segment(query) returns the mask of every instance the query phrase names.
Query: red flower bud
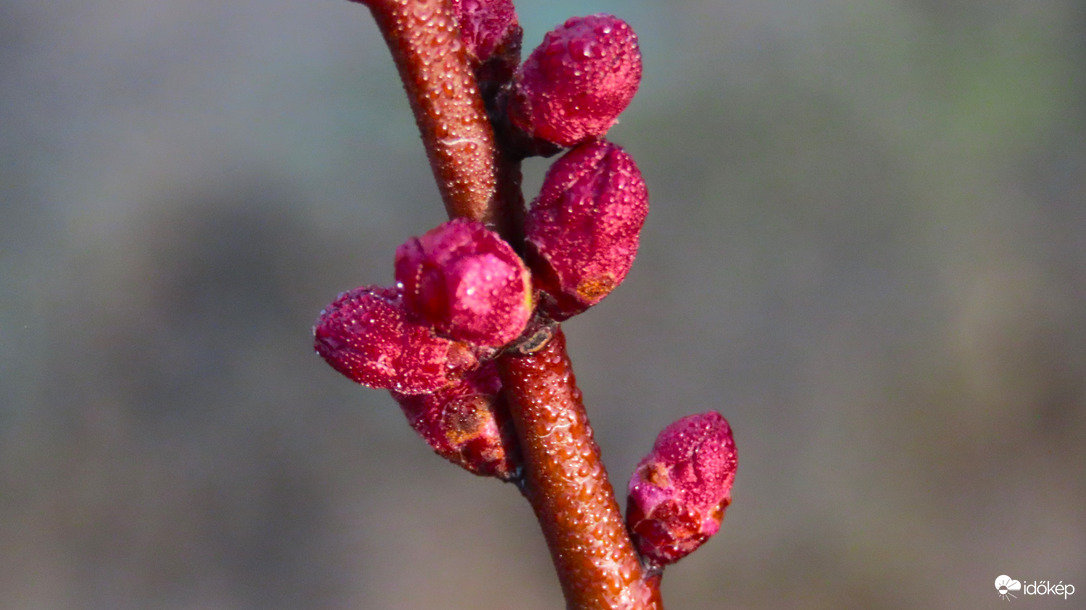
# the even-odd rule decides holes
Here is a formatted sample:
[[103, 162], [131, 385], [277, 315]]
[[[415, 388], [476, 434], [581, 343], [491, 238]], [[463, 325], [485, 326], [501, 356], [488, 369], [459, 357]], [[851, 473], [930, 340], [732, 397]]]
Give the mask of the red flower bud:
[[476, 64], [483, 63], [512, 46], [519, 52], [522, 30], [519, 25], [512, 0], [451, 0], [454, 17], [459, 25], [462, 42]]
[[511, 480], [519, 473], [520, 458], [515, 434], [507, 405], [501, 391], [501, 383], [496, 363], [489, 361], [454, 384], [431, 394], [415, 395], [392, 394], [400, 405], [412, 426], [437, 454], [477, 475], [498, 477], [503, 480]]
[[530, 274], [521, 259], [503, 239], [479, 222], [458, 219], [443, 224], [420, 237], [410, 239], [397, 249], [395, 266], [397, 282], [403, 285], [405, 305], [410, 311], [435, 328], [438, 333], [456, 340], [484, 346], [500, 346], [518, 337], [524, 329], [531, 315], [532, 309]]
[[322, 312], [314, 329], [316, 351], [336, 370], [356, 382], [373, 388], [394, 390], [406, 394], [433, 392], [450, 384], [478, 363], [470, 347], [433, 335], [429, 327], [410, 320], [397, 290], [393, 288], [366, 286], [342, 294]]
[[737, 453], [729, 424], [724, 417], [714, 411], [682, 418], [665, 428], [658, 436], [651, 452], [638, 465], [628, 484], [627, 526], [642, 556], [659, 565], [672, 563], [692, 552], [718, 531], [726, 509], [731, 501], [730, 492], [737, 468]]
[[604, 135], [632, 99], [638, 88], [642, 72], [641, 56], [636, 35], [627, 23], [611, 15], [598, 14], [585, 17], [574, 17], [546, 35], [543, 41], [520, 67], [514, 78], [514, 89], [507, 110], [511, 123], [528, 135], [564, 146], [572, 146], [586, 139]]
[[633, 159], [618, 146], [603, 140], [585, 143], [571, 150], [553, 164], [547, 173], [540, 194], [532, 204], [526, 219], [527, 252], [540, 288], [548, 293], [542, 302], [545, 311], [557, 320], [565, 319], [599, 302], [622, 282], [631, 267], [639, 245], [639, 234], [648, 212], [647, 188]]

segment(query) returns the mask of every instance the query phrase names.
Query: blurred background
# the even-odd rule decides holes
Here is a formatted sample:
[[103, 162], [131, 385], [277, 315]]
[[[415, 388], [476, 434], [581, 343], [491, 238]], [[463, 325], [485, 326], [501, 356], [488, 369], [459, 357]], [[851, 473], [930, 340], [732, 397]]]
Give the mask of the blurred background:
[[[1070, 583], [1081, 589], [1070, 601], [1027, 600], [1042, 607], [1073, 607], [1086, 591], [1086, 6], [1074, 0], [877, 0], [870, 2], [791, 0], [522, 2], [518, 8], [528, 51], [567, 16], [610, 11], [629, 21], [641, 37], [645, 68], [641, 92], [610, 135], [638, 160], [653, 199], [638, 261], [625, 284], [601, 305], [566, 324], [572, 356], [606, 462], [619, 488], [661, 428], [684, 414], [716, 409], [736, 430], [741, 466], [722, 534], [665, 574], [664, 593], [670, 610], [734, 608], [962, 608], [995, 606], [995, 577]], [[343, 289], [392, 281], [393, 249], [444, 220], [442, 209], [391, 59], [365, 8], [346, 2], [91, 1], [68, 4], [12, 0], [0, 7], [0, 607], [16, 609], [555, 609], [564, 604], [531, 509], [510, 486], [470, 476], [438, 458], [414, 435], [388, 394], [352, 385], [313, 355], [310, 331], [319, 310]], [[528, 162], [525, 194], [534, 196], [548, 161]]]

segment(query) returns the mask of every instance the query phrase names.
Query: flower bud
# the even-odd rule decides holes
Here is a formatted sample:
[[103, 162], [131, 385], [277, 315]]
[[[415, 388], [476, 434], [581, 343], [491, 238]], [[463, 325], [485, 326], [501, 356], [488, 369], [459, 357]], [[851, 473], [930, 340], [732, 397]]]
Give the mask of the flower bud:
[[583, 140], [604, 135], [632, 99], [638, 88], [642, 72], [642, 63], [636, 35], [627, 23], [611, 15], [598, 14], [585, 17], [574, 17], [546, 35], [543, 41], [520, 67], [514, 78], [514, 89], [507, 110], [511, 123], [530, 136], [565, 146], [572, 146]]
[[604, 140], [585, 143], [571, 150], [553, 164], [546, 174], [540, 194], [532, 204], [526, 219], [527, 254], [540, 288], [547, 293], [540, 305], [556, 320], [562, 320], [583, 311], [601, 300], [622, 282], [631, 267], [639, 245], [639, 234], [648, 212], [647, 188], [633, 159], [618, 146]]
[[452, 13], [459, 26], [461, 39], [474, 65], [478, 66], [492, 59], [503, 59], [511, 52], [513, 63], [509, 68], [510, 76], [515, 68], [519, 53], [523, 31], [519, 25], [512, 0], [451, 0]]
[[396, 280], [403, 286], [405, 307], [432, 327], [440, 334], [456, 340], [484, 346], [500, 346], [518, 337], [524, 329], [532, 313], [531, 284], [530, 275], [522, 260], [502, 238], [479, 222], [457, 219], [443, 224], [420, 237], [410, 239], [397, 249], [395, 265]]
[[392, 394], [400, 405], [410, 424], [437, 454], [475, 474], [509, 480], [515, 477], [519, 471], [520, 459], [516, 438], [507, 404], [501, 392], [501, 383], [496, 364], [491, 360], [456, 383], [431, 394], [415, 395]]
[[394, 390], [404, 394], [415, 394], [432, 392], [449, 385], [477, 364], [476, 356], [468, 346], [435, 336], [427, 326], [410, 320], [397, 290], [393, 288], [365, 286], [342, 294], [322, 312], [314, 329], [315, 349], [334, 369], [356, 382], [373, 388]]
[[734, 480], [737, 464], [737, 454], [729, 423], [718, 412], [709, 412], [682, 418], [668, 426], [659, 434], [652, 450], [638, 465], [628, 484], [627, 526], [642, 556], [658, 565], [673, 563], [693, 551], [719, 530], [725, 510], [731, 501], [730, 491]]

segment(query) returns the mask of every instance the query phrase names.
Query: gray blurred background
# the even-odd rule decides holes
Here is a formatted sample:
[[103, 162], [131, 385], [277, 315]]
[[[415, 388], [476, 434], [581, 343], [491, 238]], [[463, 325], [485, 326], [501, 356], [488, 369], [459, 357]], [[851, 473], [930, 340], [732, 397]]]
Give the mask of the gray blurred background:
[[[519, 9], [527, 50], [567, 16], [607, 11], [629, 20], [641, 37], [646, 72], [640, 93], [610, 136], [638, 159], [653, 198], [639, 259], [626, 283], [601, 305], [566, 325], [576, 368], [608, 467], [620, 488], [661, 427], [687, 413], [719, 409], [735, 427], [741, 462], [732, 505], [720, 536], [666, 573], [663, 592], [671, 610], [734, 608], [983, 608], [998, 605], [994, 577], [1071, 582], [1081, 590], [1069, 601], [1017, 600], [1033, 607], [1085, 607], [1086, 574], [1086, 4], [1052, 0], [798, 0], [522, 2]], [[8, 0], [0, 8], [0, 605], [14, 609], [555, 609], [564, 604], [532, 512], [511, 486], [472, 477], [434, 456], [414, 435], [387, 394], [351, 385], [312, 354], [310, 328], [319, 310], [343, 289], [391, 281], [393, 248], [444, 219], [404, 95], [367, 9], [347, 2], [90, 1], [70, 4]], [[533, 197], [547, 161], [528, 163], [526, 195]]]

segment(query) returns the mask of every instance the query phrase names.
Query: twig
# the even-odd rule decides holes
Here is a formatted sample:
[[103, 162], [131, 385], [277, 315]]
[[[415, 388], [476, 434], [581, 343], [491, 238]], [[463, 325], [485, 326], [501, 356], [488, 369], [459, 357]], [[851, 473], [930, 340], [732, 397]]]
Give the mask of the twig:
[[449, 217], [467, 217], [497, 227], [502, 206], [497, 196], [498, 173], [495, 161], [496, 150], [493, 131], [448, 3], [444, 0], [364, 0], [363, 4], [369, 7], [390, 49], [419, 128], [426, 151]]
[[527, 355], [508, 354], [500, 360], [503, 382], [520, 442], [525, 470], [524, 493], [533, 506], [549, 547], [569, 607], [580, 609], [662, 609], [657, 578], [647, 583], [638, 557], [629, 538], [588, 419], [567, 353], [564, 335], [557, 329], [553, 338], [539, 350]]

